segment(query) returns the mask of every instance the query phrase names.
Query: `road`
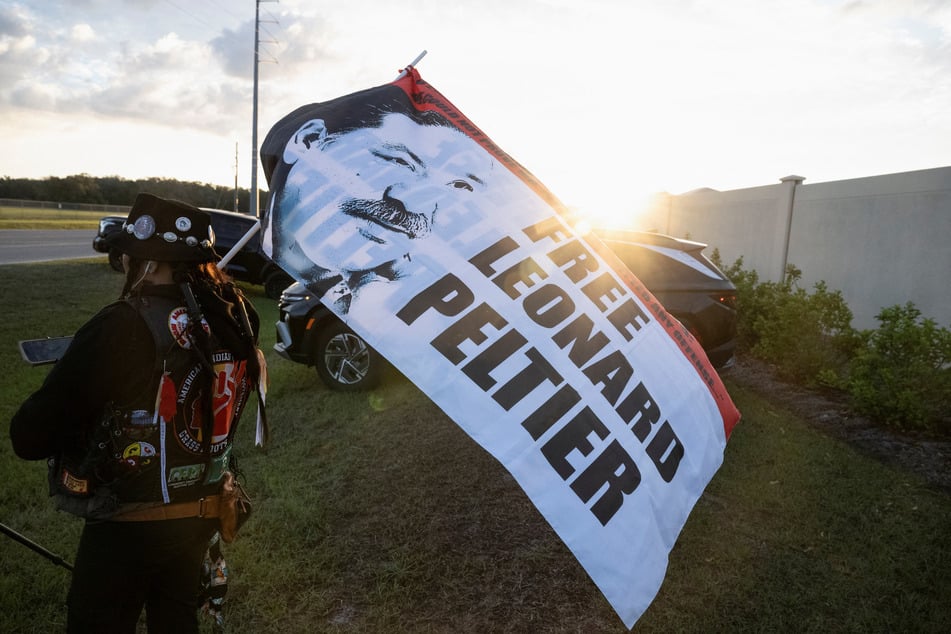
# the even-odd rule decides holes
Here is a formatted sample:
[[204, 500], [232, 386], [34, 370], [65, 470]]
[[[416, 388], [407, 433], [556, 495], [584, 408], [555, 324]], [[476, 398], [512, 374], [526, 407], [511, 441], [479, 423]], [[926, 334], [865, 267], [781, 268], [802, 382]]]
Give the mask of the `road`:
[[93, 250], [92, 241], [97, 231], [91, 230], [0, 230], [0, 265], [6, 264], [40, 262], [44, 261], [96, 257], [106, 257]]

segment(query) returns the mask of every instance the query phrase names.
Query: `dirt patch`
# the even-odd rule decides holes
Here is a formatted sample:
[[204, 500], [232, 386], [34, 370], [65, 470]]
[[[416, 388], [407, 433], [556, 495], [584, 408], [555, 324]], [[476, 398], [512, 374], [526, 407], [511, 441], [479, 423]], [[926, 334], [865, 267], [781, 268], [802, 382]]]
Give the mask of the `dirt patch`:
[[849, 443], [859, 450], [880, 460], [918, 474], [934, 487], [951, 495], [951, 439], [894, 431], [875, 421], [858, 415], [851, 411], [845, 396], [807, 388], [781, 380], [772, 366], [753, 358], [740, 358], [733, 367], [724, 373], [724, 378], [754, 391], [803, 418], [822, 431]]

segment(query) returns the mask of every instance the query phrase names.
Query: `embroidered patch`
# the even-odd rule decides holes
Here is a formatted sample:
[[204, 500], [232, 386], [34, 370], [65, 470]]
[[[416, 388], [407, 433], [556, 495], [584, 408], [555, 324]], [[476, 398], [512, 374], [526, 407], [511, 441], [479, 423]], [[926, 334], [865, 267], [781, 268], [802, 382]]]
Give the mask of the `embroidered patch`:
[[156, 456], [156, 451], [154, 446], [146, 442], [137, 442], [126, 446], [122, 453], [122, 457], [125, 463], [132, 467], [136, 467], [148, 465], [152, 458]]
[[[190, 349], [192, 344], [186, 333], [189, 321], [187, 310], [184, 306], [173, 309], [169, 315], [169, 319], [168, 326], [171, 334], [180, 347], [184, 349]], [[203, 329], [206, 333], [210, 333], [210, 329], [203, 317], [201, 324]]]
[[169, 471], [168, 480], [168, 486], [171, 488], [177, 488], [194, 484], [201, 480], [205, 470], [206, 464], [195, 464], [175, 467]]
[[86, 479], [77, 478], [64, 469], [61, 476], [61, 483], [70, 492], [78, 494], [87, 494], [89, 491], [89, 481]]
[[[213, 420], [211, 424], [210, 452], [212, 456], [218, 455], [227, 447], [232, 425], [236, 416], [242, 409], [247, 400], [250, 390], [250, 382], [246, 379], [247, 360], [235, 360], [230, 351], [214, 351], [212, 358], [214, 371], [211, 388], [212, 410]], [[203, 443], [207, 413], [203, 406], [206, 387], [196, 380], [202, 366], [196, 366], [185, 378], [178, 392], [179, 414], [175, 420], [175, 433], [181, 447], [191, 453], [198, 454], [204, 451]]]

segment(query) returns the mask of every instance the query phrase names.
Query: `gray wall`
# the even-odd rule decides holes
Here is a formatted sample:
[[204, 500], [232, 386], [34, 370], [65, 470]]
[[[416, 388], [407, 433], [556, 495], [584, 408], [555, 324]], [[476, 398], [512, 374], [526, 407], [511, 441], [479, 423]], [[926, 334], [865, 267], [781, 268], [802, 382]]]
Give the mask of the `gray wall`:
[[637, 228], [662, 232], [708, 243], [707, 253], [718, 247], [725, 264], [743, 256], [744, 268], [756, 270], [762, 280], [779, 280], [787, 262], [802, 270], [801, 285], [811, 290], [814, 283], [823, 279], [831, 290], [840, 290], [853, 312], [855, 328], [876, 328], [879, 324], [875, 316], [883, 307], [913, 302], [923, 313], [945, 327], [951, 326], [951, 166], [933, 169], [807, 185], [800, 176], [785, 177], [778, 184], [730, 191], [700, 190], [680, 195], [658, 195], [648, 212], [639, 219]]

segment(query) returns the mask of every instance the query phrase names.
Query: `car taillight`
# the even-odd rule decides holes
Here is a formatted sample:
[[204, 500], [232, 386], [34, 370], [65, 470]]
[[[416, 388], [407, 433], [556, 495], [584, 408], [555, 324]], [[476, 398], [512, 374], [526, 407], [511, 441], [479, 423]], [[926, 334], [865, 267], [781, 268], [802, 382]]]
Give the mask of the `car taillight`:
[[711, 298], [730, 309], [736, 310], [737, 306], [737, 297], [735, 293], [721, 293], [717, 294], [712, 294]]

